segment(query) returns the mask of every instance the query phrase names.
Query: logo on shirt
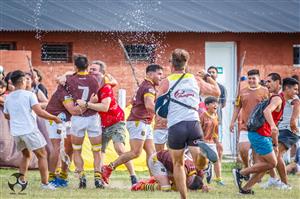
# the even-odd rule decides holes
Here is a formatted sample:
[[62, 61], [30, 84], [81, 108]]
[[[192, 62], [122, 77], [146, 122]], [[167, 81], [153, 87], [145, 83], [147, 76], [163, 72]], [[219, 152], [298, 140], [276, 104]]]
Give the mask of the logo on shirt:
[[190, 93], [183, 90], [177, 90], [174, 95], [176, 99], [177, 98], [178, 99], [179, 98], [194, 97], [195, 96], [193, 92], [192, 94], [190, 91]]

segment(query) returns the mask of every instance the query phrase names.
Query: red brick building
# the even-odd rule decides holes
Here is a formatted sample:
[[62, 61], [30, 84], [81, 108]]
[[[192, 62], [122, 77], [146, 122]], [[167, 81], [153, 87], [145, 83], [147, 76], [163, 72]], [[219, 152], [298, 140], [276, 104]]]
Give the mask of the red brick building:
[[246, 74], [247, 70], [254, 68], [260, 69], [262, 78], [271, 72], [278, 72], [284, 77], [296, 74], [300, 75], [300, 60], [299, 56], [300, 42], [300, 18], [297, 10], [300, 6], [299, 2], [292, 1], [288, 3], [264, 1], [258, 2], [194, 2], [190, 1], [174, 2], [170, 1], [146, 2], [141, 1], [140, 3], [119, 1], [105, 2], [89, 1], [84, 3], [55, 1], [39, 3], [12, 1], [2, 1], [0, 5], [3, 9], [1, 10], [0, 53], [0, 64], [8, 71], [17, 69], [28, 70], [28, 63], [25, 55], [31, 56], [33, 66], [41, 70], [45, 77], [44, 82], [51, 94], [56, 86], [54, 78], [68, 70], [72, 70], [73, 65], [71, 57], [75, 53], [82, 53], [87, 55], [90, 61], [95, 60], [101, 60], [107, 63], [109, 72], [118, 80], [119, 84], [116, 90], [120, 88], [126, 89], [128, 102], [136, 88], [130, 68], [116, 39], [122, 39], [135, 66], [139, 80], [143, 80], [145, 68], [149, 63], [154, 62], [163, 65], [167, 74], [169, 70], [169, 58], [172, 51], [176, 48], [185, 48], [191, 56], [189, 68], [193, 73], [211, 65], [219, 66], [219, 81], [225, 85], [228, 91], [229, 99], [225, 112], [231, 117], [232, 106], [240, 63], [241, 56], [247, 51], [242, 74]]

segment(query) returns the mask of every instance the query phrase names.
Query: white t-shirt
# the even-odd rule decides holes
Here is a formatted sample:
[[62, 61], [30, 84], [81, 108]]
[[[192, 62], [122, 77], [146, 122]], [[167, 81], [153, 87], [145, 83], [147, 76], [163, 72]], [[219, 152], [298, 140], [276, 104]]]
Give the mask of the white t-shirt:
[[35, 94], [29, 91], [23, 90], [18, 90], [11, 92], [6, 98], [4, 104], [4, 113], [11, 115], [10, 116], [10, 129], [12, 136], [18, 136], [32, 133], [38, 131], [36, 118], [36, 114], [32, 111], [32, 106], [33, 106], [39, 103]]

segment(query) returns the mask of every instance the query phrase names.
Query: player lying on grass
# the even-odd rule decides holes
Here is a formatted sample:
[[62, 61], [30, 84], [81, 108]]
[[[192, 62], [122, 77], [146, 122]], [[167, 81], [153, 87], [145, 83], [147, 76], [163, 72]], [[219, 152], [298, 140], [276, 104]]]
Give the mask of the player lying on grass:
[[[171, 155], [168, 150], [163, 150], [153, 154], [148, 161], [149, 169], [154, 176], [148, 180], [142, 180], [132, 187], [132, 191], [141, 191], [139, 190], [148, 191], [153, 191], [157, 190], [166, 191], [176, 190], [175, 182], [173, 176], [173, 164]], [[202, 189], [203, 192], [208, 192], [208, 188], [203, 182], [202, 177], [203, 179], [203, 174], [202, 170], [206, 167], [208, 160], [203, 156], [199, 154], [195, 165], [192, 159], [185, 155], [184, 165], [184, 169], [186, 177], [186, 184], [188, 189], [193, 190], [197, 190]]]

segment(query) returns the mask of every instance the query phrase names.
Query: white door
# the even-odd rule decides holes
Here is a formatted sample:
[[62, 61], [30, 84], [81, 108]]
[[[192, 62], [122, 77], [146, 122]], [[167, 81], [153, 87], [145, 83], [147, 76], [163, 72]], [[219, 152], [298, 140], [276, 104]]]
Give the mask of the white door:
[[235, 142], [233, 136], [230, 136], [229, 128], [231, 119], [233, 112], [233, 104], [235, 96], [236, 82], [236, 46], [235, 42], [205, 42], [205, 66], [206, 70], [212, 65], [218, 67], [218, 76], [217, 81], [222, 84], [226, 88], [227, 92], [227, 100], [225, 108], [223, 108], [222, 131], [222, 141], [224, 150], [224, 154], [233, 154], [235, 150]]

